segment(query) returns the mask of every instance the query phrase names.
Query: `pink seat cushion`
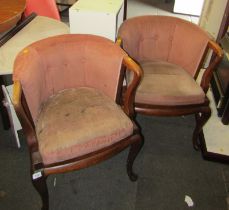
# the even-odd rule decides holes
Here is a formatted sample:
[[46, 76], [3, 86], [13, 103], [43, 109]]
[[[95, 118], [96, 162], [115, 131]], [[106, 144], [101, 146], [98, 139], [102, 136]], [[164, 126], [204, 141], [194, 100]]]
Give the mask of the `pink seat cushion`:
[[144, 77], [141, 84], [138, 88], [135, 101], [141, 103], [149, 104], [154, 105], [184, 105], [199, 104], [203, 103], [205, 99], [205, 95], [203, 91], [190, 74], [180, 67], [174, 64], [163, 61], [146, 61], [140, 63], [144, 71]]
[[113, 144], [129, 136], [133, 133], [133, 126], [132, 122], [115, 102], [102, 93], [92, 88], [81, 87], [76, 89], [65, 89], [50, 97], [45, 103], [41, 110], [36, 123], [36, 130], [39, 147], [43, 160], [44, 164], [50, 164], [81, 156], [103, 148]]

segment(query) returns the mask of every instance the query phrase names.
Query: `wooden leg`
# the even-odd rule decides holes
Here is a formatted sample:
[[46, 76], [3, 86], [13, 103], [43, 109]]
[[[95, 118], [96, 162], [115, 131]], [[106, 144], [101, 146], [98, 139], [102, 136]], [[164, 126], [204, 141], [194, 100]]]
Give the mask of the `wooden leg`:
[[229, 98], [228, 100], [225, 107], [222, 117], [222, 122], [224, 125], [228, 125], [229, 123]]
[[136, 138], [137, 138], [135, 142], [130, 146], [130, 148], [127, 161], [127, 173], [131, 181], [136, 181], [138, 177], [133, 171], [132, 166], [133, 168], [133, 163], [138, 154], [142, 147], [144, 142], [143, 141], [142, 137], [140, 135], [136, 135], [135, 139]]
[[196, 125], [195, 129], [193, 133], [193, 137], [192, 142], [193, 140], [193, 146], [195, 150], [199, 150], [200, 144], [198, 140], [199, 136], [202, 131], [203, 127], [210, 117], [211, 115], [211, 110], [209, 107], [205, 109], [204, 112], [199, 113], [195, 114], [196, 121]]
[[124, 0], [124, 8], [123, 21], [126, 20], [127, 16], [127, 0]]
[[43, 172], [35, 172], [33, 173], [32, 174], [32, 181], [33, 185], [39, 194], [42, 200], [42, 206], [41, 210], [48, 210], [49, 208], [49, 199], [48, 190], [46, 182], [47, 177], [46, 177], [41, 173]]

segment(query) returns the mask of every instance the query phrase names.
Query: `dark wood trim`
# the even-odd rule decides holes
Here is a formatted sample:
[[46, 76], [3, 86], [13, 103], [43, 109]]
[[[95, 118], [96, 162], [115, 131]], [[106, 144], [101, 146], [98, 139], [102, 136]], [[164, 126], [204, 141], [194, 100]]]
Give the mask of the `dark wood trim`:
[[228, 125], [229, 123], [229, 100], [228, 100], [225, 106], [225, 108], [222, 116], [222, 120], [221, 120], [224, 125]]
[[45, 176], [47, 176], [53, 174], [65, 173], [66, 172], [77, 170], [89, 167], [89, 166], [94, 165], [104, 160], [106, 160], [128, 147], [131, 144], [139, 140], [139, 134], [129, 137], [124, 139], [108, 147], [107, 147], [95, 152], [70, 160], [59, 163], [57, 163], [50, 165], [44, 165], [44, 172]]
[[126, 66], [127, 71], [132, 71], [133, 75], [133, 77], [132, 81], [128, 85], [126, 89], [126, 91], [124, 95], [124, 102], [123, 107], [124, 111], [129, 117], [133, 119], [135, 114], [134, 106], [135, 96], [136, 91], [139, 84], [141, 80], [143, 75], [143, 71], [141, 67], [132, 59], [128, 56], [126, 56], [123, 61], [125, 66]]
[[206, 101], [202, 104], [187, 105], [173, 106], [155, 105], [146, 104], [142, 103], [135, 103], [135, 109], [137, 113], [145, 114], [149, 115], [160, 116], [178, 116], [187, 115], [200, 112], [201, 111], [208, 107], [209, 107], [209, 100], [206, 95], [205, 100]]
[[200, 85], [206, 94], [209, 88], [210, 82], [212, 78], [213, 74], [213, 72], [216, 68], [222, 59], [224, 54], [223, 51], [219, 45], [215, 42], [211, 40], [208, 43], [208, 44], [207, 48], [212, 50], [214, 55], [213, 57], [212, 55], [211, 61], [204, 72], [202, 77]]
[[124, 10], [123, 21], [127, 19], [127, 1], [129, 0], [124, 0]]
[[55, 3], [59, 6], [64, 6], [71, 7], [72, 5], [73, 4], [61, 3]]
[[0, 110], [3, 126], [3, 127], [6, 131], [7, 130], [10, 128], [10, 122], [7, 110], [5, 106], [3, 104], [4, 96], [2, 88], [2, 85], [6, 84], [5, 83], [4, 78], [1, 74], [0, 76]]

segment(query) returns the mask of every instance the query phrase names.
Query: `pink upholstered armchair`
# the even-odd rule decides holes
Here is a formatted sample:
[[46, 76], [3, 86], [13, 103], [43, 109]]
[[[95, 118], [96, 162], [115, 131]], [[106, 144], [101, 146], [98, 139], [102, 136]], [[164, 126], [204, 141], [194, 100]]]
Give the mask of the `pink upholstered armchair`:
[[[45, 179], [51, 174], [61, 173], [84, 168], [102, 161], [116, 154], [130, 145], [130, 150], [127, 162], [127, 171], [131, 180], [134, 181], [138, 178], [132, 171], [133, 162], [137, 155], [143, 143], [137, 127], [132, 120], [134, 112], [133, 104], [136, 89], [142, 74], [141, 69], [120, 47], [109, 40], [105, 38], [92, 35], [78, 35], [62, 35], [48, 38], [34, 43], [27, 47], [17, 56], [14, 67], [13, 78], [14, 82], [13, 103], [17, 114], [24, 130], [31, 155], [31, 174], [33, 184], [41, 196], [43, 203], [43, 209], [48, 209], [48, 192]], [[126, 93], [123, 106], [118, 105], [123, 81], [123, 68], [125, 66], [133, 73], [134, 78]]]
[[[161, 16], [141, 16], [126, 20], [120, 27], [118, 35], [118, 42], [129, 55], [131, 57], [140, 64], [144, 72], [143, 80], [137, 90], [135, 102], [135, 110], [140, 113], [148, 115], [165, 116], [177, 116], [182, 115], [195, 114], [196, 120], [196, 126], [193, 135], [193, 144], [195, 149], [199, 148], [198, 138], [203, 136], [202, 128], [209, 118], [211, 114], [209, 106], [209, 101], [206, 95], [209, 87], [209, 82], [212, 76], [212, 72], [222, 57], [222, 50], [209, 36], [209, 35], [198, 26], [188, 21], [173, 17]], [[215, 55], [204, 72], [200, 86], [196, 80], [205, 60], [209, 50], [213, 51]]]

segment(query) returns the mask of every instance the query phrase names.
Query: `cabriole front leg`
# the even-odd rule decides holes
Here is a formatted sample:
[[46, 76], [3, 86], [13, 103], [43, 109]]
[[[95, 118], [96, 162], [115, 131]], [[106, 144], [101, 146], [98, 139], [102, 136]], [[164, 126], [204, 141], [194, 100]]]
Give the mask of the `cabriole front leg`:
[[143, 143], [143, 139], [139, 134], [134, 137], [135, 138], [136, 138], [135, 142], [132, 144], [131, 144], [128, 156], [127, 163], [127, 173], [131, 181], [136, 181], [138, 177], [133, 171], [133, 165], [134, 161], [136, 158], [143, 145], [144, 141]]
[[39, 194], [41, 198], [42, 202], [42, 206], [41, 210], [48, 210], [49, 208], [49, 198], [47, 185], [46, 181], [47, 177], [44, 176], [43, 172], [38, 170], [39, 171], [32, 172], [31, 175], [33, 185]]

